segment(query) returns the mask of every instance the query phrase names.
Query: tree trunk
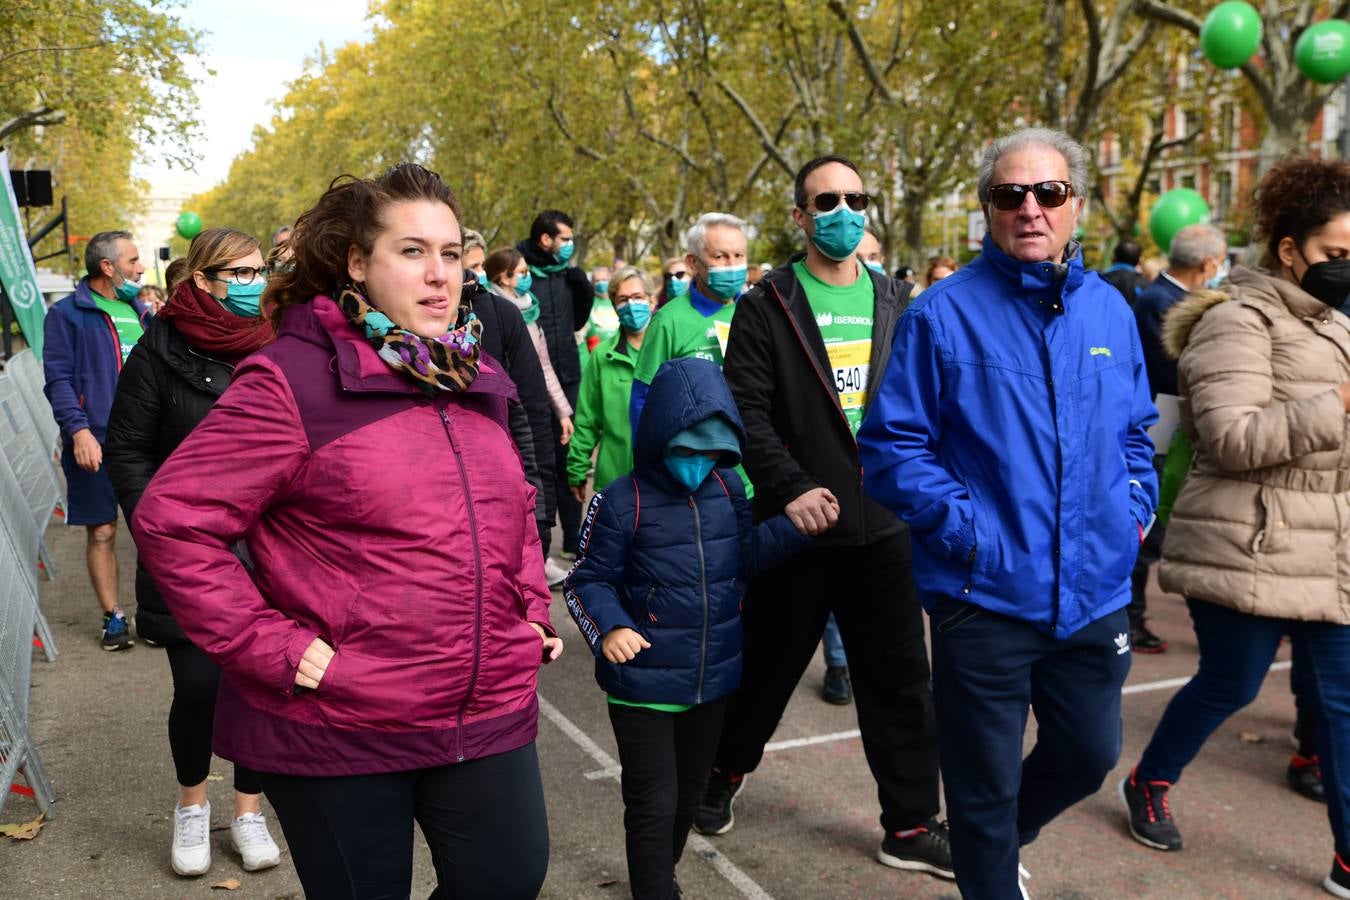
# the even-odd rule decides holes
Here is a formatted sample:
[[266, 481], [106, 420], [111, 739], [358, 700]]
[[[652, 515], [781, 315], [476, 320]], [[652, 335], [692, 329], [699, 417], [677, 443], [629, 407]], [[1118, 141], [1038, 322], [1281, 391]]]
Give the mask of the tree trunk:
[[925, 208], [928, 198], [927, 194], [908, 189], [905, 195], [902, 219], [903, 225], [903, 244], [900, 250], [899, 263], [909, 265], [918, 270], [925, 257], [925, 250], [923, 242], [923, 223]]

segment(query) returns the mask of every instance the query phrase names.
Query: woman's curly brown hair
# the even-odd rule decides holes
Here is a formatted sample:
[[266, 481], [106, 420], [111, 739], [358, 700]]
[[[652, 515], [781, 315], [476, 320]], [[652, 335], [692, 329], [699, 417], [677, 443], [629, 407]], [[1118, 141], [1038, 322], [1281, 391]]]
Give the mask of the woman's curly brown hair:
[[454, 194], [437, 173], [413, 163], [400, 163], [390, 168], [377, 179], [361, 179], [351, 175], [337, 176], [315, 206], [296, 220], [288, 242], [293, 252], [293, 267], [269, 278], [262, 300], [262, 308], [278, 329], [286, 309], [322, 294], [336, 296], [339, 288], [348, 283], [348, 249], [354, 245], [367, 255], [372, 252], [375, 239], [384, 227], [383, 212], [392, 203], [423, 200], [445, 203], [459, 221], [460, 209]]
[[1255, 217], [1258, 239], [1266, 241], [1266, 266], [1274, 271], [1280, 268], [1278, 246], [1283, 237], [1291, 237], [1299, 247], [1313, 234], [1333, 219], [1350, 211], [1350, 162], [1342, 160], [1327, 160], [1308, 157], [1290, 157], [1272, 166], [1262, 178], [1255, 191]]

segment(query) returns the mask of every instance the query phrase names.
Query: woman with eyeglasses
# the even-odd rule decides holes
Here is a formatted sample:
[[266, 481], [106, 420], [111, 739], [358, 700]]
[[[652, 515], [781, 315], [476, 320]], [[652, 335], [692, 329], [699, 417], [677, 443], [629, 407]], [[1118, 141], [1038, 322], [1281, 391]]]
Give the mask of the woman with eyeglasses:
[[675, 257], [665, 261], [662, 270], [662, 285], [656, 296], [655, 309], [658, 310], [671, 300], [687, 294], [692, 282], [692, 277], [683, 257]]
[[[508, 432], [507, 406], [515, 390], [498, 362], [480, 350], [481, 322], [459, 302], [464, 275], [459, 204], [438, 174], [406, 162], [371, 180], [340, 176], [293, 227], [294, 268], [270, 280], [263, 304], [279, 327], [277, 341], [242, 364], [228, 393], [161, 469], [143, 496], [133, 525], [145, 563], [184, 629], [222, 669], [216, 750], [256, 769], [284, 833], [307, 897], [408, 897], [412, 889], [414, 822], [428, 843], [438, 882], [433, 896], [512, 899], [537, 897], [548, 865], [548, 830], [535, 741], [538, 728], [537, 669], [563, 651], [551, 625], [533, 498]], [[241, 538], [247, 542], [251, 572], [229, 550]]]
[[1350, 389], [1350, 162], [1299, 158], [1273, 165], [1256, 187], [1254, 211], [1257, 230], [1265, 243], [1264, 269], [1234, 267], [1223, 290], [1198, 289], [1171, 309], [1163, 323], [1164, 348], [1178, 359], [1181, 421], [1195, 454], [1168, 521], [1160, 571], [1162, 589], [1186, 596], [1200, 649], [1198, 673], [1172, 699], [1137, 765], [1119, 786], [1133, 837], [1158, 850], [1180, 850], [1183, 842], [1171, 809], [1171, 789], [1214, 731], [1256, 697], [1286, 633], [1302, 675], [1301, 698], [1322, 716], [1316, 739], [1334, 847], [1333, 864], [1322, 886], [1335, 897], [1350, 898], [1350, 774], [1339, 770], [1350, 755]]
[[[120, 374], [103, 456], [126, 521], [133, 522], [142, 493], [168, 457], [204, 418], [229, 385], [238, 362], [274, 339], [272, 326], [260, 317], [258, 300], [266, 282], [259, 240], [230, 228], [210, 228], [194, 237], [187, 256], [184, 280], [173, 286], [170, 301], [154, 316]], [[181, 876], [202, 876], [211, 866], [211, 808], [207, 796], [219, 669], [185, 634], [146, 571], [137, 564], [135, 629], [144, 640], [165, 646], [174, 688], [168, 719], [170, 751], [179, 783], [171, 851], [171, 868]], [[261, 809], [261, 786], [255, 772], [236, 764], [230, 836], [247, 872], [277, 866], [280, 856]]]
[[594, 456], [594, 483], [603, 487], [633, 468], [631, 428], [629, 409], [635, 366], [653, 310], [648, 277], [636, 267], [626, 266], [615, 272], [610, 282], [610, 295], [620, 326], [620, 332], [599, 345], [588, 359], [581, 383], [573, 437], [569, 448], [567, 472], [569, 488], [580, 503], [586, 503], [586, 485]]

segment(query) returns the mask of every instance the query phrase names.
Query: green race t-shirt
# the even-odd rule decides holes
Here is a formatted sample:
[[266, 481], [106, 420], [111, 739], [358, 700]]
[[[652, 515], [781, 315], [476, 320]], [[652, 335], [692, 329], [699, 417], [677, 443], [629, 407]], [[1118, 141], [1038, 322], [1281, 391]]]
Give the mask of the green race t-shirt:
[[143, 334], [143, 328], [135, 310], [129, 303], [108, 299], [91, 290], [94, 300], [99, 309], [109, 316], [116, 331], [119, 342], [122, 362], [124, 365], [133, 347]]
[[645, 337], [635, 370], [635, 379], [650, 385], [661, 365], [668, 360], [695, 357], [709, 360], [722, 367], [726, 342], [735, 308], [735, 303], [721, 304], [712, 315], [706, 316], [692, 305], [690, 295], [686, 294], [667, 303], [652, 320]]
[[650, 709], [661, 712], [670, 713], [681, 713], [693, 708], [693, 705], [680, 704], [640, 702], [623, 700], [612, 695], [607, 695], [608, 703], [615, 705]]
[[850, 286], [829, 285], [812, 274], [802, 261], [794, 263], [794, 272], [806, 295], [823, 338], [842, 410], [855, 437], [861, 424], [865, 410], [873, 335], [874, 289], [870, 275], [860, 264], [858, 277]]

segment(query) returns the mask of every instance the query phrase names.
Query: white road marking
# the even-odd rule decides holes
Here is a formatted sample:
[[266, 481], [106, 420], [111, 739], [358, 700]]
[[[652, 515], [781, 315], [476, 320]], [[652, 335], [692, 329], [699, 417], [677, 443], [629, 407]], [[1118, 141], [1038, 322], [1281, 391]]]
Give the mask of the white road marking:
[[[1180, 678], [1176, 678], [1130, 685], [1122, 688], [1122, 695], [1128, 695], [1182, 687], [1190, 681], [1193, 675]], [[1291, 667], [1291, 661], [1281, 661], [1271, 664], [1269, 671], [1277, 671], [1286, 670]]]
[[[618, 762], [555, 707], [541, 696], [538, 699], [541, 711], [545, 717], [603, 768], [598, 772], [587, 773], [586, 778], [593, 780], [604, 777], [617, 779], [621, 770]], [[745, 897], [751, 900], [773, 900], [772, 896], [712, 845], [707, 839], [691, 832], [687, 844], [702, 858], [706, 860]]]

